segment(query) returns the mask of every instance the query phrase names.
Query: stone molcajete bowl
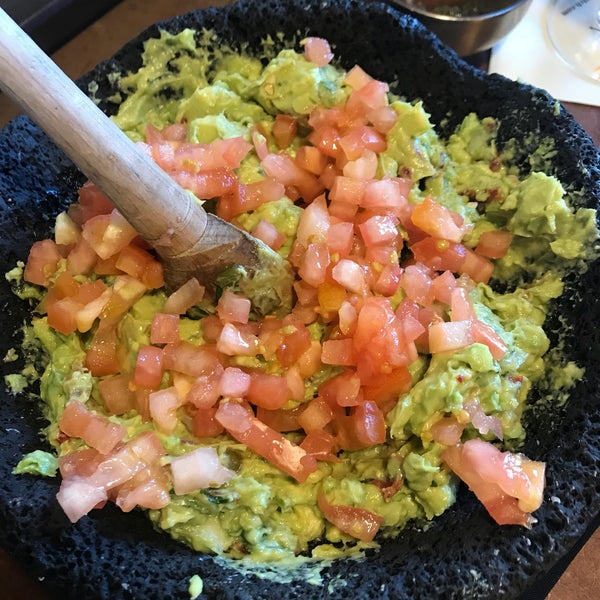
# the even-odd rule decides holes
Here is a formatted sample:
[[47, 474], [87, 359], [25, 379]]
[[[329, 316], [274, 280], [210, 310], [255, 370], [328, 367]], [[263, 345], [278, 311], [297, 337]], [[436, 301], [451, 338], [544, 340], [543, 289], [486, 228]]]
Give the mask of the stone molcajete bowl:
[[[594, 263], [584, 275], [571, 278], [568, 293], [556, 305], [550, 328], [567, 327], [566, 345], [570, 358], [586, 368], [585, 378], [575, 386], [565, 410], [531, 411], [524, 454], [548, 464], [544, 506], [534, 514], [538, 521], [531, 529], [497, 526], [467, 488], [461, 488], [456, 504], [424, 530], [411, 526], [395, 540], [382, 541], [381, 550], [360, 560], [340, 560], [323, 569], [322, 587], [302, 581], [280, 583], [276, 574], [269, 580], [242, 574], [210, 556], [200, 555], [153, 530], [143, 514], [107, 507], [71, 526], [54, 499], [60, 481], [10, 473], [24, 452], [43, 447], [38, 431], [45, 424], [33, 398], [0, 391], [0, 544], [24, 564], [32, 577], [40, 577], [49, 594], [64, 599], [187, 598], [189, 578], [198, 573], [204, 581], [203, 598], [233, 599], [402, 598], [492, 598], [543, 597], [570, 553], [597, 526], [600, 509], [600, 342], [600, 264]], [[213, 29], [228, 45], [259, 48], [261, 39], [270, 34], [279, 45], [278, 31], [296, 41], [308, 34], [328, 38], [344, 68], [359, 63], [373, 76], [393, 83], [392, 90], [408, 99], [421, 99], [444, 137], [471, 111], [500, 118], [499, 145], [516, 139], [516, 162], [524, 172], [538, 168], [538, 145], [554, 140], [553, 152], [546, 155], [548, 169], [562, 180], [578, 204], [597, 207], [600, 201], [600, 154], [582, 128], [545, 92], [472, 69], [411, 18], [384, 4], [346, 0], [243, 0], [228, 7], [196, 11], [152, 27], [79, 82], [85, 91], [92, 80], [98, 84], [97, 98], [109, 98], [114, 92], [107, 74], [138, 68], [144, 39], [157, 35], [160, 27], [174, 32], [185, 27]], [[20, 116], [0, 131], [0, 270], [5, 273], [26, 256], [31, 242], [49, 236], [56, 214], [74, 199], [83, 177], [29, 120]], [[2, 326], [0, 357], [20, 342], [16, 332], [27, 317], [27, 307], [13, 295], [3, 276], [0, 291]], [[3, 375], [20, 367], [19, 363], [2, 362]], [[111, 104], [100, 103], [105, 111], [115, 110]]]

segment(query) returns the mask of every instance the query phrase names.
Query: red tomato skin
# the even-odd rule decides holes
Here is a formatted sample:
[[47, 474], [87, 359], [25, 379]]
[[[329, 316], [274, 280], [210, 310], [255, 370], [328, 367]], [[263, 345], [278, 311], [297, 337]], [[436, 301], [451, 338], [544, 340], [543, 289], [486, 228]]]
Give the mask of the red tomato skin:
[[348, 534], [364, 542], [371, 542], [374, 538], [383, 523], [384, 519], [380, 516], [365, 509], [355, 507], [330, 504], [325, 495], [320, 491], [317, 499], [317, 503], [325, 518], [343, 532]]

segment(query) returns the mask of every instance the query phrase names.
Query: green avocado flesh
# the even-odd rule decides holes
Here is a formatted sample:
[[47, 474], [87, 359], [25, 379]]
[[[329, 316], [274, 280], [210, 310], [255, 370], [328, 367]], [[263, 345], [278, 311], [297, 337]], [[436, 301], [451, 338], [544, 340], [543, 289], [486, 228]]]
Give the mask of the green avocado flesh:
[[[572, 208], [558, 179], [538, 171], [523, 177], [495, 147], [496, 121], [469, 114], [449, 140], [440, 139], [421, 102], [404, 100], [390, 93], [390, 104], [399, 116], [387, 137], [387, 149], [378, 156], [378, 177], [411, 174], [410, 203], [417, 204], [429, 195], [459, 215], [470, 228], [462, 243], [473, 249], [484, 232], [506, 230], [515, 235], [507, 255], [496, 260], [492, 281], [475, 285], [469, 295], [478, 317], [499, 335], [509, 350], [497, 361], [484, 344], [476, 343], [457, 351], [420, 356], [410, 367], [412, 386], [386, 415], [387, 442], [361, 450], [339, 452], [339, 462], [319, 461], [317, 470], [300, 483], [226, 434], [205, 441], [194, 437], [181, 422], [172, 434], [157, 433], [169, 458], [209, 445], [236, 475], [223, 485], [172, 496], [167, 507], [146, 512], [154, 525], [197, 551], [285, 566], [308, 559], [332, 559], [378, 546], [376, 542], [360, 542], [326, 520], [316, 500], [323, 492], [331, 504], [363, 508], [383, 518], [379, 537], [397, 536], [409, 521], [426, 522], [442, 514], [455, 501], [457, 480], [441, 460], [442, 445], [432, 440], [431, 426], [443, 416], [464, 416], [465, 404], [475, 397], [486, 414], [499, 418], [503, 433], [503, 449], [518, 449], [525, 437], [522, 419], [532, 385], [554, 376], [557, 403], [584, 372], [550, 351], [543, 325], [553, 299], [561, 295], [566, 272], [583, 269], [592, 257], [597, 236], [594, 210]], [[209, 143], [215, 139], [242, 136], [249, 140], [255, 123], [269, 129], [280, 112], [295, 117], [300, 125], [291, 151], [307, 143], [307, 115], [317, 107], [331, 108], [344, 103], [350, 92], [341, 67], [312, 65], [299, 51], [289, 49], [272, 56], [265, 42], [266, 61], [223, 49], [215, 54], [209, 35], [188, 30], [146, 41], [141, 70], [120, 78], [119, 110], [112, 120], [135, 141], [143, 141], [148, 123], [160, 129], [177, 122], [186, 122], [189, 142]], [[82, 440], [60, 436], [57, 423], [67, 402], [77, 398], [99, 414], [106, 414], [98, 390], [99, 381], [84, 368], [87, 334], [61, 335], [50, 327], [45, 316], [34, 315], [26, 330], [25, 348], [31, 348], [40, 374], [41, 399], [49, 424], [45, 432], [53, 451], [27, 455], [15, 471], [54, 476], [57, 457], [86, 446]], [[121, 321], [118, 334], [132, 364], [141, 345], [148, 344], [151, 320], [166, 302], [166, 291], [159, 289], [145, 294]], [[237, 221], [249, 231], [261, 220], [269, 221], [286, 239], [278, 252], [285, 258], [290, 253], [303, 208], [286, 196], [241, 215]], [[180, 336], [195, 345], [205, 342], [192, 310], [180, 318]], [[134, 412], [109, 418], [125, 426], [128, 439], [153, 426]], [[251, 151], [237, 172], [241, 181], [248, 183], [264, 178], [258, 157]], [[314, 397], [320, 384], [339, 372], [335, 367], [325, 365], [305, 383], [306, 401]], [[9, 274], [22, 298], [36, 297], [35, 287], [22, 283], [18, 269]], [[237, 366], [268, 368], [260, 357], [235, 357]], [[8, 379], [16, 392], [32, 382], [31, 372]], [[478, 437], [497, 442], [493, 432], [483, 435], [468, 424], [463, 439]], [[322, 340], [328, 324], [318, 321], [310, 327], [313, 340]], [[382, 485], [403, 482], [393, 494], [381, 494]], [[275, 286], [266, 276], [258, 284], [267, 291]], [[302, 439], [300, 433], [284, 434], [297, 443]], [[215, 307], [201, 306], [198, 314], [209, 314]]]

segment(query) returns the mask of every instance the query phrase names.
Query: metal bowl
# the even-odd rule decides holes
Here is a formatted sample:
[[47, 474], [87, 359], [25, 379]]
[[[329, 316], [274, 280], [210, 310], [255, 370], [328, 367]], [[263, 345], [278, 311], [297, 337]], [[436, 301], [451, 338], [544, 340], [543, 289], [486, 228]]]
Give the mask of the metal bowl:
[[415, 17], [440, 38], [442, 42], [454, 49], [461, 56], [469, 56], [489, 49], [502, 39], [521, 21], [531, 4], [532, 0], [451, 0], [444, 1], [436, 0], [392, 0], [390, 1]]

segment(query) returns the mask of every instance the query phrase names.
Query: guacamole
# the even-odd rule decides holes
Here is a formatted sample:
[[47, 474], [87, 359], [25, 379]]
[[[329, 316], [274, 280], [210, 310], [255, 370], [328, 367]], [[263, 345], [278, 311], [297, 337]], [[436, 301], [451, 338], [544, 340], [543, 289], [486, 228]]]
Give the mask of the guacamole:
[[[40, 299], [27, 330], [27, 343], [44, 357], [40, 386], [52, 459], [39, 453], [25, 458], [15, 471], [52, 475], [61, 456], [63, 477], [68, 479], [69, 456], [91, 449], [85, 435], [65, 434], [67, 407], [77, 402], [120, 436], [112, 453], [148, 433], [161, 442], [151, 484], [159, 489], [153, 502], [139, 503], [155, 526], [199, 552], [285, 564], [297, 557], [331, 559], [378, 545], [372, 535], [397, 536], [409, 521], [425, 522], [442, 514], [455, 501], [458, 479], [447, 464], [435, 425], [443, 420], [461, 427], [455, 446], [477, 437], [503, 450], [517, 451], [526, 434], [522, 420], [530, 389], [554, 371], [557, 386], [567, 389], [583, 372], [574, 364], [547, 361], [550, 342], [543, 328], [552, 300], [562, 295], [564, 275], [592, 258], [597, 234], [594, 210], [572, 208], [558, 179], [538, 171], [522, 176], [495, 147], [496, 121], [470, 114], [448, 140], [440, 138], [421, 101], [406, 101], [386, 89], [381, 112], [371, 114], [369, 124], [393, 116], [384, 136], [368, 124], [361, 134], [372, 146], [341, 164], [327, 157], [328, 172], [347, 178], [361, 156], [371, 161], [373, 190], [382, 182], [404, 190], [402, 209], [389, 216], [379, 194], [357, 208], [338, 200], [323, 171], [319, 178], [308, 167], [285, 176], [279, 197], [235, 213], [231, 221], [253, 233], [261, 223], [278, 239], [277, 250], [299, 273], [293, 317], [280, 323], [249, 312], [247, 320], [223, 319], [225, 298], [244, 299], [243, 282], [225, 272], [218, 281], [221, 305], [199, 299], [177, 314], [178, 346], [194, 352], [204, 347], [221, 353], [212, 370], [239, 377], [245, 394], [219, 393], [210, 406], [204, 404], [213, 376], [180, 366], [155, 335], [155, 316], [166, 313], [167, 291], [159, 286], [136, 292], [108, 336], [107, 307], [88, 329], [64, 333], [55, 328], [46, 289], [70, 270], [67, 258], [59, 258], [46, 286], [21, 281], [16, 289], [22, 297]], [[264, 60], [223, 48], [215, 53], [201, 34], [189, 30], [146, 41], [142, 68], [120, 79], [119, 106], [113, 120], [135, 141], [152, 148], [148, 126], [159, 132], [183, 123], [186, 138], [160, 137], [163, 150], [210, 144], [216, 140], [241, 138], [253, 146], [234, 171], [246, 194], [272, 175], [269, 156], [299, 161], [308, 147], [326, 148], [326, 137], [314, 134], [325, 119], [336, 118], [356, 100], [357, 85], [339, 66], [309, 62], [300, 49], [286, 49]], [[449, 248], [476, 260], [478, 245], [498, 231], [510, 235], [509, 247], [480, 264], [494, 266], [490, 278], [454, 271], [446, 292], [462, 299], [462, 305], [444, 303], [432, 292], [436, 276], [454, 269], [438, 265]], [[151, 394], [198, 390], [193, 402], [170, 407], [171, 426], [162, 425], [137, 378], [141, 353], [151, 347], [168, 364]], [[224, 479], [175, 494], [172, 478], [180, 459], [206, 447], [213, 450]], [[453, 321], [462, 327], [477, 322], [477, 333], [455, 348], [432, 351], [425, 338], [428, 328]], [[453, 220], [440, 222], [461, 233], [454, 241], [416, 230], [410, 214], [428, 204]], [[89, 359], [94, 342], [104, 332], [104, 344], [118, 348], [119, 370], [101, 370]], [[259, 381], [259, 373], [287, 383], [289, 393], [281, 406], [264, 390], [254, 398], [246, 383]], [[76, 287], [100, 281], [106, 287], [122, 281], [118, 271], [75, 274]], [[125, 379], [124, 407], [107, 406], [108, 385]], [[368, 239], [367, 220], [396, 244], [382, 260], [382, 244]], [[221, 427], [201, 436], [198, 419], [210, 409]], [[401, 318], [415, 330], [403, 358], [396, 338], [410, 335], [396, 326]], [[332, 243], [333, 231], [347, 230], [350, 222], [352, 250]], [[320, 429], [308, 424], [308, 407], [330, 412]], [[272, 448], [302, 456], [291, 474]], [[325, 240], [329, 240], [327, 260], [334, 279], [318, 279]], [[131, 511], [125, 492], [111, 488], [106, 498]], [[423, 241], [432, 240], [434, 256], [414, 261]], [[224, 210], [222, 198], [198, 197], [209, 210]], [[279, 144], [281, 122], [294, 124], [284, 148]], [[369, 248], [358, 268], [348, 263], [365, 245]], [[353, 334], [358, 359], [342, 354]], [[339, 211], [323, 225], [326, 202]], [[421, 293], [408, 277], [420, 278], [428, 290]], [[371, 519], [374, 531], [353, 533]], [[238, 337], [225, 346], [224, 329]], [[252, 433], [258, 432], [269, 442], [266, 449]], [[307, 235], [308, 213], [316, 223]], [[355, 423], [360, 410], [367, 411], [359, 426]], [[329, 443], [327, 451], [307, 443]], [[479, 425], [475, 415], [484, 416], [487, 427]], [[319, 190], [307, 201], [310, 185]], [[468, 317], [457, 318], [459, 310], [469, 310]], [[197, 595], [202, 586], [198, 580], [191, 595]], [[296, 356], [294, 343], [304, 349]]]

